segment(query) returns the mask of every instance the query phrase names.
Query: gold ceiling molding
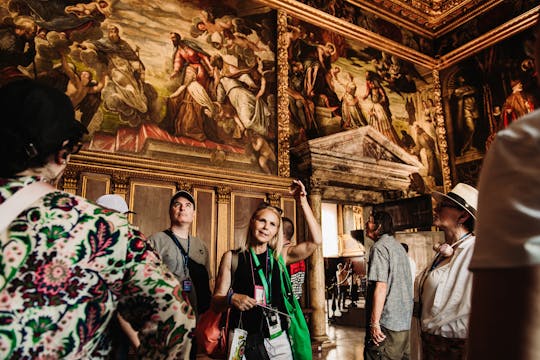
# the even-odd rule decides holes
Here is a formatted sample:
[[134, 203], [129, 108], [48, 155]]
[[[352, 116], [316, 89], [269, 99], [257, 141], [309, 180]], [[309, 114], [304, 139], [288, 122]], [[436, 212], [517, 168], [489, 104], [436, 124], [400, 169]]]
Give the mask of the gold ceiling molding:
[[181, 179], [195, 183], [209, 185], [222, 184], [237, 188], [253, 189], [279, 192], [290, 185], [290, 178], [256, 173], [249, 173], [231, 169], [218, 168], [209, 166], [138, 157], [112, 153], [81, 151], [81, 153], [71, 156], [68, 169], [79, 172], [89, 171], [94, 173], [114, 175], [120, 173], [124, 176], [158, 180], [175, 180]]
[[436, 66], [437, 62], [434, 58], [389, 39], [341, 19], [335, 17], [323, 11], [314, 8], [294, 0], [260, 0], [258, 1], [272, 8], [279, 9], [294, 17], [320, 27], [337, 33], [351, 39], [357, 40], [365, 44], [382, 51], [387, 51], [403, 59], [431, 69]]
[[370, 0], [345, 0], [348, 2], [379, 17], [398, 25], [430, 38], [436, 38], [500, 4], [505, 0], [453, 0], [449, 1], [439, 0]]
[[539, 16], [540, 6], [538, 6], [511, 20], [497, 28], [492, 30], [462, 46], [440, 57], [437, 69], [443, 69], [461, 61], [466, 58], [479, 52], [501, 41], [519, 33], [535, 24], [538, 20]]

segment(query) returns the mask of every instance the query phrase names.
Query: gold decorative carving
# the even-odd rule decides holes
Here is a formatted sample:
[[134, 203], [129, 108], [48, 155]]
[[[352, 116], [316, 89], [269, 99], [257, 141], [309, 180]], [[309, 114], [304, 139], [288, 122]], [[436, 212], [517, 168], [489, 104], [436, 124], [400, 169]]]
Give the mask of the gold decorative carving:
[[191, 194], [193, 194], [193, 184], [188, 182], [182, 181], [178, 182], [176, 182], [176, 189], [177, 191], [181, 191], [181, 190], [189, 192]]
[[269, 193], [271, 194], [267, 194], [267, 196], [269, 203], [273, 206], [281, 207], [281, 195], [278, 193]]
[[62, 180], [63, 180], [62, 186], [63, 190], [67, 192], [75, 195], [78, 187], [79, 172], [77, 169], [73, 168], [67, 168], [64, 172]]
[[432, 74], [433, 78], [434, 88], [433, 95], [434, 93], [434, 101], [436, 108], [436, 123], [437, 141], [440, 149], [444, 191], [446, 192], [450, 190], [452, 186], [451, 176], [449, 164], [448, 146], [444, 115], [443, 113], [442, 94], [439, 71], [433, 70]]
[[120, 194], [125, 196], [127, 194], [129, 186], [129, 174], [122, 172], [114, 172], [112, 175], [112, 190], [114, 194]]
[[288, 87], [288, 68], [287, 53], [288, 49], [287, 26], [287, 15], [284, 11], [278, 10], [277, 15], [277, 75], [277, 94], [278, 98], [277, 107], [278, 127], [277, 139], [278, 147], [278, 176], [290, 177], [290, 160], [289, 149], [290, 145], [289, 138], [289, 117], [287, 89]]
[[231, 187], [221, 185], [216, 188], [217, 197], [216, 198], [218, 203], [226, 204], [230, 204], [231, 200]]
[[311, 177], [309, 180], [310, 187], [309, 191], [311, 195], [316, 196], [314, 195], [321, 196], [322, 192], [322, 186], [325, 184], [323, 180], [319, 178], [315, 177]]

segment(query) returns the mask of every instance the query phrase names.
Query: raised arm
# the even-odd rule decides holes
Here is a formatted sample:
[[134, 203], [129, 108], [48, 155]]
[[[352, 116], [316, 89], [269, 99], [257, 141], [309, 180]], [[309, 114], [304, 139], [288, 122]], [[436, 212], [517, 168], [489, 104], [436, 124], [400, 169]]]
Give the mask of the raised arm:
[[315, 251], [318, 246], [322, 245], [322, 233], [321, 228], [314, 215], [307, 199], [307, 193], [303, 184], [300, 180], [294, 180], [292, 185], [291, 194], [295, 196], [301, 207], [305, 217], [310, 235], [310, 238], [302, 243], [284, 248], [284, 249], [282, 254], [287, 265], [304, 259], [310, 256]]

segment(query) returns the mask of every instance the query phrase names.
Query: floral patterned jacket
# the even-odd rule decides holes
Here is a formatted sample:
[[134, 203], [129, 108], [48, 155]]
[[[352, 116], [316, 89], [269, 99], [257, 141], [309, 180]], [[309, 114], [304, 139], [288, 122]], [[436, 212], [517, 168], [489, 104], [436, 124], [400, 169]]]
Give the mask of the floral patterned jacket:
[[[102, 208], [80, 197], [56, 190], [39, 199], [19, 215], [0, 236], [0, 359], [105, 359], [110, 351], [110, 341], [107, 329], [116, 309], [139, 332], [141, 357], [149, 359], [188, 359], [190, 350], [190, 338], [195, 322], [191, 307], [182, 297], [180, 287], [176, 279], [162, 264], [140, 232], [128, 223], [124, 215]], [[24, 186], [40, 179], [33, 177], [23, 177], [15, 179], [0, 179], [0, 204]]]

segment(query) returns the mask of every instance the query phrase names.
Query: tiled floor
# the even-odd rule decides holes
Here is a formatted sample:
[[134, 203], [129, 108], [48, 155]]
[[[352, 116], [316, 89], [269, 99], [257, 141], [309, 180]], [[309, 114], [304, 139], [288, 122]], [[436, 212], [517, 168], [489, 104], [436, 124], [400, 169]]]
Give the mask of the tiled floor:
[[329, 348], [323, 348], [321, 352], [315, 350], [313, 356], [313, 360], [363, 360], [363, 353], [365, 329], [359, 327], [332, 325], [327, 326], [327, 334], [332, 342], [335, 344], [335, 347]]

